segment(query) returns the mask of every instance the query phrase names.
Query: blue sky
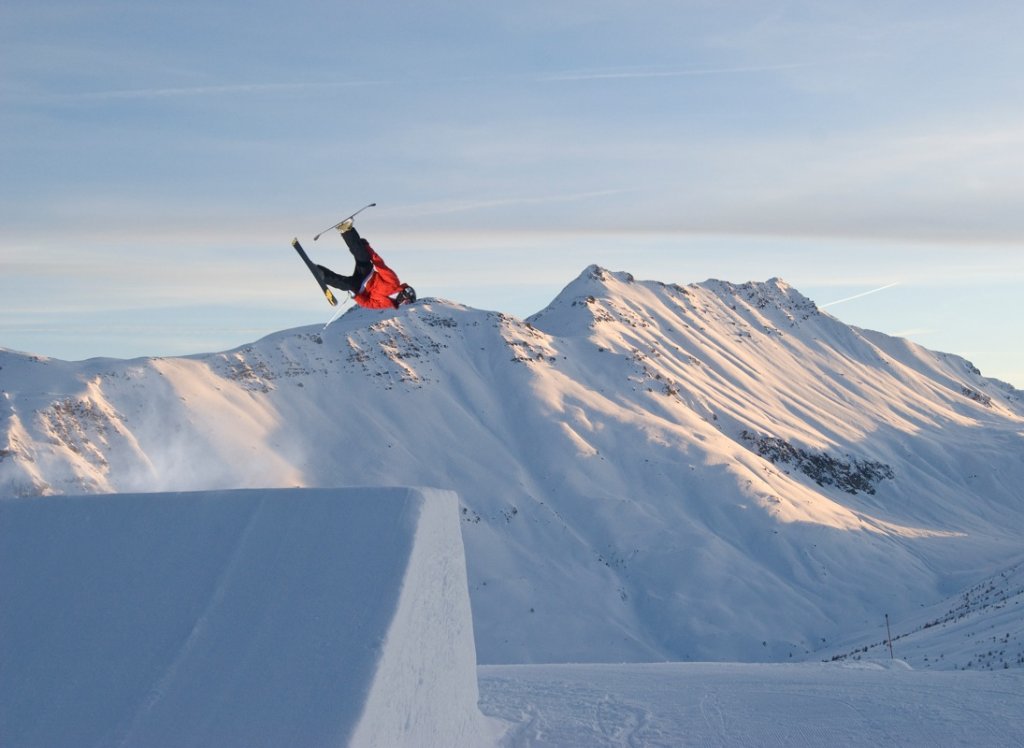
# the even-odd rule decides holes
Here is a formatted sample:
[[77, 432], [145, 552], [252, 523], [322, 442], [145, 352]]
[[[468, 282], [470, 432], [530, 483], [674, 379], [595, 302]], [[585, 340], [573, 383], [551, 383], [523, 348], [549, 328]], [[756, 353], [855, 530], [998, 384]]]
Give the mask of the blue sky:
[[282, 328], [324, 322], [332, 315], [288, 245], [298, 235], [317, 260], [346, 272], [350, 261], [338, 237], [310, 238], [344, 214], [375, 200], [357, 225], [418, 292], [523, 316], [534, 313], [591, 262], [664, 282], [690, 283], [713, 277], [739, 282], [780, 276], [844, 321], [898, 335], [970, 358], [985, 373], [1024, 387], [1021, 292], [1024, 282], [1024, 6], [1015, 2], [531, 2], [120, 2], [13, 0], [0, 7], [0, 346], [65, 358], [178, 354], [227, 349]]

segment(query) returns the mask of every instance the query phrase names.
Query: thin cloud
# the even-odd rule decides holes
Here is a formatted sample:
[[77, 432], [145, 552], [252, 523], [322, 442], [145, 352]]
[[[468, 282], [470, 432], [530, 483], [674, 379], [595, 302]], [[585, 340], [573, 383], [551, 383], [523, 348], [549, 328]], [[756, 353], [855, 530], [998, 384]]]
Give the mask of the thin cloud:
[[602, 190], [556, 195], [545, 195], [530, 197], [498, 198], [490, 200], [438, 202], [409, 206], [399, 211], [403, 214], [409, 216], [418, 216], [450, 214], [499, 207], [505, 207], [523, 205], [535, 205], [556, 202], [560, 203], [580, 201], [595, 198], [617, 195], [632, 191], [623, 189]]
[[541, 76], [540, 80], [553, 82], [572, 81], [599, 80], [684, 77], [716, 75], [757, 73], [804, 68], [812, 66], [806, 63], [789, 63], [769, 65], [724, 67], [716, 68], [699, 68], [665, 71], [617, 71], [595, 72], [573, 72], [557, 73]]
[[818, 306], [824, 308], [862, 298], [869, 295], [891, 288], [901, 284], [898, 282], [894, 282], [889, 284], [851, 296], [824, 304]]
[[385, 81], [371, 80], [364, 81], [260, 83], [212, 85], [208, 86], [172, 87], [100, 91], [61, 95], [56, 97], [62, 100], [82, 100], [145, 99], [218, 95], [279, 93], [379, 85]]

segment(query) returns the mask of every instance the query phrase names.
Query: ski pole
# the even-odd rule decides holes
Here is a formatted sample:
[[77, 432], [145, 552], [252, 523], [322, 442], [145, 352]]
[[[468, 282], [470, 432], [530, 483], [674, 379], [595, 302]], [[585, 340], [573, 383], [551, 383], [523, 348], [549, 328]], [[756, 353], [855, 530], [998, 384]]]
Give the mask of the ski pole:
[[338, 228], [341, 224], [357, 215], [363, 211], [371, 207], [376, 207], [376, 202], [365, 205], [354, 213], [338, 222], [332, 226], [325, 229], [313, 237], [313, 241], [316, 241], [322, 235], [328, 231]]

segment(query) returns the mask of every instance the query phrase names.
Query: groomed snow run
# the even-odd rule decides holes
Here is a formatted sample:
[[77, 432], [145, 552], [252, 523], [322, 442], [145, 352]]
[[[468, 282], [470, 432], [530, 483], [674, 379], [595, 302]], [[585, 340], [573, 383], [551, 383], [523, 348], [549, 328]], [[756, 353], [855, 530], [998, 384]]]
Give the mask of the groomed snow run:
[[850, 663], [750, 664], [705, 663], [483, 666], [479, 668], [483, 713], [515, 723], [501, 744], [507, 748], [550, 746], [643, 746], [647, 748], [687, 746], [721, 746], [727, 748], [754, 746], [848, 746], [995, 747], [1024, 745], [1024, 672], [1015, 669], [997, 673], [915, 671], [899, 660]]
[[445, 490], [397, 489], [265, 490], [40, 498], [0, 502], [0, 744], [14, 746], [320, 746], [478, 745], [493, 742], [492, 723], [479, 713], [474, 643], [456, 495]]

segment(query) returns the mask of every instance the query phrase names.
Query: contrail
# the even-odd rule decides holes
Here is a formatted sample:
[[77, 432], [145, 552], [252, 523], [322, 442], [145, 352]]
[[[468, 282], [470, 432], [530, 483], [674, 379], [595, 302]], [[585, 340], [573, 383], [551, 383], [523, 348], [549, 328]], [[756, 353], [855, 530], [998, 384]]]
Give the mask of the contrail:
[[819, 308], [823, 308], [850, 301], [864, 297], [893, 287], [899, 285], [898, 281], [848, 297], [830, 302], [825, 304], [819, 305]]
[[[308, 90], [312, 91], [351, 87], [393, 85], [397, 82], [385, 79], [368, 80], [305, 82], [215, 84], [208, 85], [91, 91], [49, 95], [49, 99], [72, 101], [161, 98], [272, 93]], [[628, 79], [635, 78], [665, 78], [767, 72], [808, 67], [807, 63], [791, 63], [786, 64], [713, 68], [697, 68], [676, 70], [569, 72], [543, 74], [532, 79], [545, 82]], [[433, 83], [473, 82], [485, 82], [505, 79], [501, 76], [479, 76], [439, 79]]]

